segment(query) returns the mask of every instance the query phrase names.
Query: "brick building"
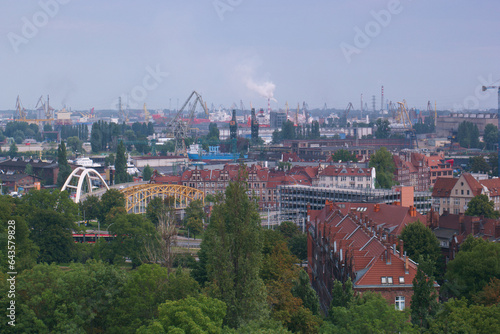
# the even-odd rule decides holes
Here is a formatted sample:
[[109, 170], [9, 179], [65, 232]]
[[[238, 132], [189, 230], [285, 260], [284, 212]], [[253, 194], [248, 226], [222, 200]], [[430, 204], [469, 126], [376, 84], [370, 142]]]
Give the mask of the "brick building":
[[45, 161], [37, 159], [11, 158], [0, 162], [0, 170], [6, 173], [9, 171], [14, 172], [21, 173], [25, 171], [26, 165], [30, 164], [32, 166], [33, 172], [37, 177], [41, 178], [46, 185], [52, 185], [57, 183], [57, 177], [59, 169], [57, 162], [53, 161]]
[[446, 212], [440, 216], [436, 212], [432, 211], [427, 214], [431, 229], [438, 239], [441, 247], [441, 252], [445, 259], [446, 263], [454, 259], [463, 241], [471, 234], [476, 238], [480, 238], [494, 242], [500, 242], [500, 220], [481, 217], [467, 216], [463, 214], [450, 214]]
[[8, 172], [10, 173], [0, 174], [0, 180], [2, 184], [2, 192], [13, 191], [19, 191], [21, 188], [25, 191], [34, 188], [40, 189], [40, 183], [41, 179], [33, 175], [28, 175], [24, 173], [18, 173]]
[[445, 212], [456, 214], [465, 213], [468, 204], [472, 198], [480, 194], [486, 194], [489, 199], [493, 201], [495, 210], [500, 210], [500, 179], [497, 178], [477, 181], [470, 173], [464, 173], [458, 178], [438, 178], [434, 186], [432, 194], [432, 207], [440, 216]]
[[336, 204], [327, 201], [325, 207], [321, 210], [308, 210], [307, 224], [308, 236], [308, 270], [312, 284], [319, 296], [322, 308], [326, 311], [331, 301], [331, 296], [334, 280], [345, 282], [348, 278], [352, 279], [354, 291], [359, 294], [368, 291], [379, 292], [389, 302], [395, 305], [397, 309], [409, 308], [413, 290], [412, 282], [417, 272], [417, 264], [405, 255], [404, 248], [402, 241], [397, 240], [397, 236], [406, 224], [418, 220], [425, 222], [425, 217], [418, 214], [414, 207], [404, 207], [392, 205], [359, 203], [340, 203]]
[[446, 177], [453, 178], [453, 167], [451, 162], [446, 160], [443, 153], [439, 154], [433, 154], [429, 156], [424, 156], [430, 169], [430, 186], [433, 187], [438, 177]]
[[[295, 166], [287, 172], [274, 170], [257, 165], [253, 165], [247, 168], [249, 193], [259, 198], [258, 203], [260, 208], [276, 208], [278, 204], [278, 197], [277, 190], [279, 185], [311, 185], [313, 180], [321, 169], [319, 166], [315, 167], [307, 166]], [[178, 184], [194, 188], [203, 191], [206, 195], [210, 194], [214, 195], [219, 192], [224, 192], [230, 181], [237, 180], [239, 165], [225, 164], [222, 170], [204, 170], [196, 168], [193, 170], [187, 170], [180, 176], [162, 176], [155, 173], [150, 181], [153, 183]]]
[[416, 191], [426, 191], [431, 187], [430, 178], [430, 168], [425, 155], [414, 152], [405, 152], [398, 155], [393, 155], [393, 161], [396, 168], [394, 174], [395, 181], [404, 186], [413, 186]]
[[366, 188], [375, 189], [375, 181], [376, 175], [375, 168], [362, 168], [338, 165], [330, 165], [321, 170], [318, 176], [317, 186], [330, 188], [332, 187], [355, 188]]

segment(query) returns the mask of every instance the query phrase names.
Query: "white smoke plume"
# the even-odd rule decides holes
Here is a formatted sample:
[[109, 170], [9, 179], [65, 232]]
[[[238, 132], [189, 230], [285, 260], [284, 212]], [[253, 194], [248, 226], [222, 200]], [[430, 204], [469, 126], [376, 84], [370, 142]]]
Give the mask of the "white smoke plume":
[[278, 102], [274, 97], [274, 93], [276, 86], [273, 82], [269, 81], [270, 80], [258, 81], [254, 80], [255, 75], [254, 72], [255, 65], [250, 63], [246, 63], [248, 64], [237, 66], [237, 73], [239, 73], [243, 80], [247, 88], [265, 98], [270, 99], [275, 102]]
[[260, 84], [256, 83], [252, 78], [247, 78], [246, 83], [247, 88], [248, 88], [253, 91], [266, 98], [270, 99], [275, 102], [277, 102], [277, 101], [274, 97], [274, 91], [276, 87], [276, 85], [270, 81], [266, 81]]

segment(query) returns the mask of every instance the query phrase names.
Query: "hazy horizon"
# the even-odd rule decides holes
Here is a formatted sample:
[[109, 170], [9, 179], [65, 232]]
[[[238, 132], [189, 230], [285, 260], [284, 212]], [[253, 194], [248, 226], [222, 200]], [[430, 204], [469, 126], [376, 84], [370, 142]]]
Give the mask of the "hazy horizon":
[[495, 90], [481, 91], [481, 85], [500, 85], [500, 69], [497, 64], [500, 47], [496, 34], [500, 29], [500, 3], [492, 0], [475, 3], [467, 0], [439, 2], [402, 0], [398, 1], [314, 1], [306, 3], [299, 1], [275, 2], [235, 0], [188, 1], [180, 2], [89, 1], [49, 0], [23, 2], [8, 0], [0, 14], [2, 64], [0, 73], [4, 79], [0, 95], [0, 110], [13, 110], [18, 94], [25, 108], [33, 109], [41, 95], [50, 95], [52, 108], [60, 109], [65, 106], [74, 110], [95, 110], [115, 109], [119, 97], [132, 109], [140, 109], [145, 102], [149, 109], [177, 109], [195, 89], [209, 105], [229, 107], [234, 103], [239, 107], [241, 99], [245, 107], [267, 108], [267, 98], [272, 98], [272, 109], [283, 108], [287, 101], [292, 110], [305, 101], [313, 109], [331, 108], [342, 109], [350, 102], [359, 110], [361, 94], [371, 112], [373, 95], [377, 111], [381, 106], [381, 86], [384, 85], [384, 100], [397, 101], [406, 100], [409, 107], [426, 109], [427, 101], [436, 102], [437, 110], [497, 109], [497, 95]]

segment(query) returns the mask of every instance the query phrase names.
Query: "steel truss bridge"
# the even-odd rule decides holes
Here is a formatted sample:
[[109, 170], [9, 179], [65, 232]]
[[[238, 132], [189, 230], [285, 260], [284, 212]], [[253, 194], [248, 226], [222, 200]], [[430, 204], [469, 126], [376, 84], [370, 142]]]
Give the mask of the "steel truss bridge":
[[146, 212], [146, 207], [153, 198], [158, 197], [163, 198], [161, 199], [171, 198], [175, 209], [178, 210], [185, 209], [191, 201], [200, 200], [204, 205], [204, 192], [197, 189], [180, 185], [166, 184], [140, 184], [118, 190], [124, 194], [126, 202], [125, 208], [128, 213], [132, 213], [141, 214]]
[[[166, 184], [134, 183], [123, 184], [115, 185], [111, 187], [123, 193], [126, 201], [126, 209], [128, 213], [142, 214], [146, 212], [146, 207], [153, 198], [158, 197], [163, 199], [170, 198], [175, 209], [180, 210], [185, 209], [192, 200], [201, 200], [204, 205], [204, 192], [197, 189], [180, 185]], [[67, 179], [62, 189], [69, 191], [74, 202], [78, 203], [85, 200], [87, 196], [91, 195], [101, 197], [106, 191], [110, 189], [103, 178], [96, 170], [83, 167], [77, 167], [70, 175]]]

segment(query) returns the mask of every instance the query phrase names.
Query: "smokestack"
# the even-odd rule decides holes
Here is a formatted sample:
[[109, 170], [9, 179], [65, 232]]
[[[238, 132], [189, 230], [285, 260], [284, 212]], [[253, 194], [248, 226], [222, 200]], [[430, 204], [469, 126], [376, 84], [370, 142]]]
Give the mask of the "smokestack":
[[268, 98], [268, 114], [270, 115], [271, 110], [270, 103], [270, 98]]
[[381, 89], [381, 111], [383, 111], [384, 97], [384, 87], [382, 84]]
[[399, 257], [401, 258], [403, 254], [404, 248], [404, 243], [402, 239], [400, 239], [399, 242], [399, 253], [400, 251]]

